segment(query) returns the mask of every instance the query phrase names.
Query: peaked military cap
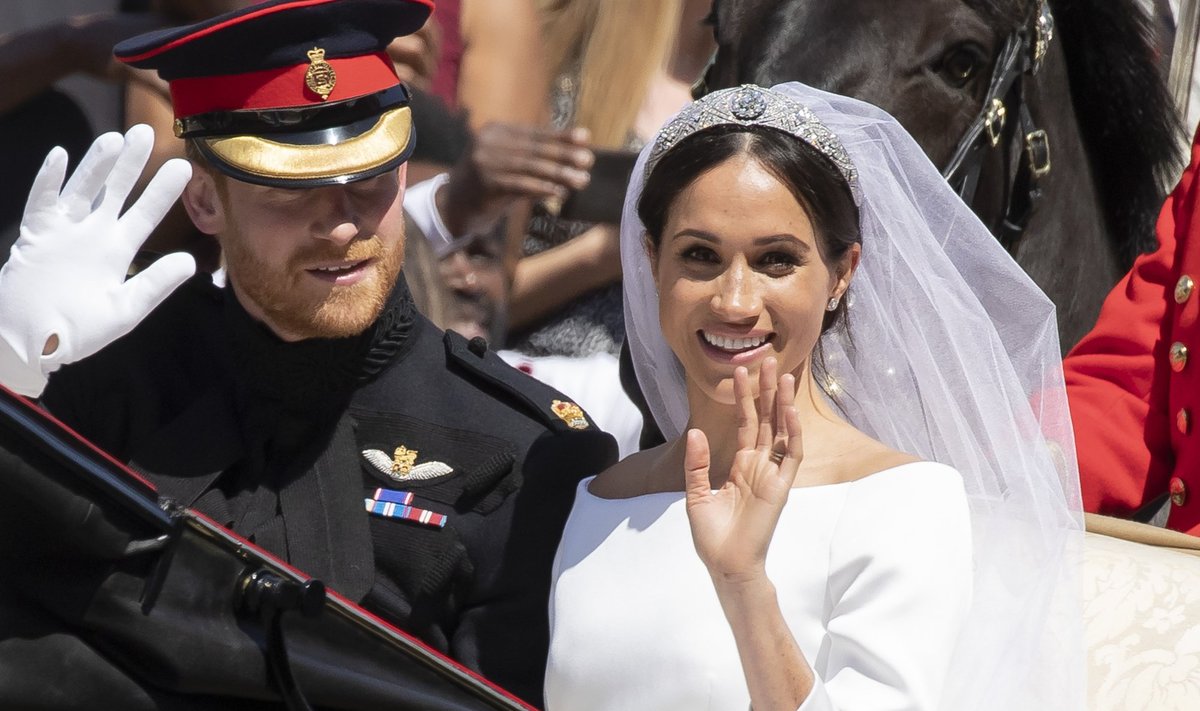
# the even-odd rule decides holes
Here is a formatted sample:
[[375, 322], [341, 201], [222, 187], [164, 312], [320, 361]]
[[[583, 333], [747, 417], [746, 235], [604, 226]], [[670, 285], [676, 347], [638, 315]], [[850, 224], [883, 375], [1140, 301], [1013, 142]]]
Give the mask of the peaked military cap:
[[152, 32], [119, 43], [113, 51], [118, 59], [137, 68], [155, 69], [169, 83], [177, 137], [193, 139], [199, 151], [220, 171], [238, 180], [269, 186], [299, 188], [351, 182], [382, 174], [409, 159], [414, 142], [408, 90], [398, 79], [386, 48], [393, 38], [419, 30], [432, 10], [432, 0], [271, 0], [195, 24]]

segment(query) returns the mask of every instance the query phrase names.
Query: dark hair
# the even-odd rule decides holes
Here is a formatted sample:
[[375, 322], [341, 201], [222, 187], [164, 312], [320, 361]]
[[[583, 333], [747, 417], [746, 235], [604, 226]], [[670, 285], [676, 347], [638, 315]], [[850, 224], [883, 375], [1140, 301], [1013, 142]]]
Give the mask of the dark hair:
[[[756, 160], [788, 188], [812, 221], [821, 252], [830, 261], [840, 260], [853, 244], [861, 243], [858, 212], [848, 185], [831, 161], [799, 138], [770, 127], [723, 124], [689, 135], [664, 155], [647, 178], [638, 205], [638, 213], [653, 247], [658, 249], [669, 212], [677, 197], [702, 174], [737, 155], [746, 155]], [[824, 315], [823, 333], [844, 319], [846, 302], [844, 298], [835, 310]]]

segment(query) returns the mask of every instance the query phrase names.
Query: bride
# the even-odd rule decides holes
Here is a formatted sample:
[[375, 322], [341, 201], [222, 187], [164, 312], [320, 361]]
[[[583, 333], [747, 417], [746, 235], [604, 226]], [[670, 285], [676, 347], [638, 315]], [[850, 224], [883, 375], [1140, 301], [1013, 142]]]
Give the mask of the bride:
[[1082, 650], [1072, 560], [1082, 520], [1052, 305], [1000, 248], [894, 120], [874, 107], [792, 83], [770, 90], [749, 86], [715, 92], [684, 109], [643, 152], [627, 197], [622, 233], [626, 320], [637, 376], [667, 442], [580, 484], [555, 565], [546, 696], [548, 709], [1082, 709]]

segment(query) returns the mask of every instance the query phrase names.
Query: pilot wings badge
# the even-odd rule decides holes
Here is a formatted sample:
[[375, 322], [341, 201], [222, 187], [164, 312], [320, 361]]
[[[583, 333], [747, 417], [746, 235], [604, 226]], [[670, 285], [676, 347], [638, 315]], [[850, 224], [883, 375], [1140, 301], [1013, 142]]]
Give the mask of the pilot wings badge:
[[401, 482], [424, 481], [448, 475], [453, 472], [453, 468], [443, 462], [433, 461], [417, 464], [418, 451], [409, 449], [402, 445], [395, 449], [391, 456], [381, 450], [369, 449], [361, 451], [364, 458], [378, 471], [394, 481]]

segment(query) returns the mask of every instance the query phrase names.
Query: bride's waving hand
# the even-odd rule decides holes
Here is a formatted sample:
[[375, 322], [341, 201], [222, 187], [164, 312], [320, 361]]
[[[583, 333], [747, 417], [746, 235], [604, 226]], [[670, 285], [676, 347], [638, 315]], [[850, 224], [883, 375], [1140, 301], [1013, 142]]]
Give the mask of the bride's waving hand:
[[794, 404], [796, 380], [790, 373], [777, 378], [777, 359], [768, 357], [759, 371], [758, 405], [747, 368], [739, 367], [734, 370], [734, 392], [737, 408], [737, 451], [724, 484], [713, 490], [707, 436], [699, 429], [688, 430], [684, 460], [687, 514], [697, 552], [712, 577], [716, 592], [737, 644], [753, 709], [793, 709], [801, 706], [813, 690], [814, 674], [785, 622], [774, 586], [766, 576], [766, 554], [803, 457], [800, 417]]
[[776, 380], [778, 367], [775, 358], [767, 358], [761, 369], [758, 401], [746, 367], [738, 367], [734, 373], [734, 392], [737, 403], [737, 452], [724, 483], [714, 490], [707, 437], [700, 429], [688, 431], [684, 461], [688, 518], [697, 552], [716, 581], [745, 581], [763, 575], [767, 550], [803, 456], [803, 447], [799, 414], [794, 404], [796, 382], [793, 375], [786, 374]]

